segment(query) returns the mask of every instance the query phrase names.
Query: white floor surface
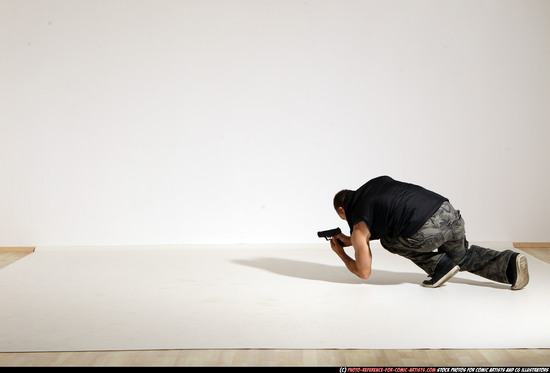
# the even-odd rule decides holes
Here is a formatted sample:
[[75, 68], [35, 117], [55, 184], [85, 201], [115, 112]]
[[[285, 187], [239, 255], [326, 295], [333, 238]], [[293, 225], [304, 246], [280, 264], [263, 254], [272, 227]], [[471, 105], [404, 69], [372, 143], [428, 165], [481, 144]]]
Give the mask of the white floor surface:
[[[71, 248], [38, 247], [36, 252], [0, 270], [0, 351], [140, 350], [145, 349], [228, 349], [255, 348], [278, 349], [320, 349], [521, 348], [550, 348], [550, 296], [547, 288], [550, 280], [549, 265], [527, 254], [531, 281], [522, 291], [511, 291], [508, 285], [498, 284], [462, 271], [442, 288], [428, 289], [419, 285], [427, 277], [408, 260], [387, 252], [376, 241], [372, 244], [373, 270], [370, 280], [361, 280], [350, 273], [326, 243], [315, 245], [186, 246]], [[501, 243], [490, 247], [499, 250], [512, 248], [511, 244]]]

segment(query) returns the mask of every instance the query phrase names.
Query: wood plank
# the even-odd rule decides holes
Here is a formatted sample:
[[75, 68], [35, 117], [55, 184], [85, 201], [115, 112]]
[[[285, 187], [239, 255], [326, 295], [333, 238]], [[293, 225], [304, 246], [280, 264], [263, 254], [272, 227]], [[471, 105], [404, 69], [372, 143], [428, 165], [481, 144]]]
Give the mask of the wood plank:
[[550, 249], [550, 243], [548, 242], [514, 242], [513, 244], [514, 248], [521, 249], [527, 248], [531, 249], [533, 248]]
[[22, 251], [16, 252], [1, 252], [0, 250], [0, 269], [9, 265], [19, 260], [28, 255], [32, 255], [32, 252], [26, 252]]
[[57, 366], [119, 367], [126, 366], [208, 366], [212, 367], [243, 366], [351, 366], [400, 367], [422, 366], [441, 367], [485, 367], [489, 366], [512, 367], [530, 366], [547, 367], [550, 360], [550, 349], [530, 349], [448, 350], [444, 349], [436, 350], [252, 350], [155, 350], [133, 351], [94, 351], [48, 352], [0, 353], [0, 366], [36, 367]]
[[35, 247], [0, 247], [0, 252], [33, 252], [35, 251]]
[[550, 249], [538, 248], [523, 248], [519, 250], [521, 250], [526, 253], [531, 255], [545, 262], [550, 264]]

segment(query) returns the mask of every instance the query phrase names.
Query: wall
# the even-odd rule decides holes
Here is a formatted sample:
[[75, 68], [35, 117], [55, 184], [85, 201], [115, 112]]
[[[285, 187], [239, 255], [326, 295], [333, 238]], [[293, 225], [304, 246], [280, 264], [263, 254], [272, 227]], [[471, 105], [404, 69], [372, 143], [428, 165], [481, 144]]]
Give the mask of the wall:
[[0, 11], [0, 245], [75, 245], [205, 243], [317, 243], [316, 231], [344, 225], [331, 208], [333, 194], [343, 188], [355, 189], [372, 177], [383, 174], [425, 186], [449, 197], [465, 218], [470, 241], [550, 241], [547, 214], [550, 203], [550, 151], [550, 1], [518, 1], [210, 0], [81, 0], [1, 0]]

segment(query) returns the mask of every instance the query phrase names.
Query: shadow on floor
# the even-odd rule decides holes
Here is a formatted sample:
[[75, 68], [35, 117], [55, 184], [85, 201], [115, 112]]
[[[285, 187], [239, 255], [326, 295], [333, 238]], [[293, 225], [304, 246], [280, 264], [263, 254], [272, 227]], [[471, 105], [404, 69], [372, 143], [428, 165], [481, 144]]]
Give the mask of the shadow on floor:
[[[428, 278], [424, 273], [398, 272], [377, 269], [373, 269], [370, 277], [366, 280], [361, 279], [350, 273], [345, 266], [335, 266], [311, 262], [279, 258], [265, 257], [262, 258], [234, 260], [233, 262], [237, 264], [259, 269], [280, 275], [302, 279], [347, 284], [393, 285], [407, 283], [419, 285]], [[478, 281], [461, 278], [456, 276], [448, 282], [504, 289], [509, 289], [509, 285], [501, 284], [488, 281]]]

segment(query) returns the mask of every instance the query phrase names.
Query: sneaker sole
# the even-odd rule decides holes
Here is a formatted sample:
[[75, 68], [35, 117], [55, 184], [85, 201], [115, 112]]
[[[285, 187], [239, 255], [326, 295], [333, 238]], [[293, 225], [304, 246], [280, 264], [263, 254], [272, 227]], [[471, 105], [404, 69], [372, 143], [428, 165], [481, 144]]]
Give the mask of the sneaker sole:
[[433, 284], [426, 284], [422, 283], [422, 286], [430, 288], [434, 288], [438, 287], [442, 285], [450, 279], [457, 273], [459, 272], [460, 268], [458, 265], [445, 274], [440, 280]]
[[511, 288], [513, 290], [519, 290], [523, 288], [527, 285], [529, 281], [528, 266], [526, 257], [522, 254], [519, 254], [516, 259], [516, 265], [517, 277], [516, 281]]

